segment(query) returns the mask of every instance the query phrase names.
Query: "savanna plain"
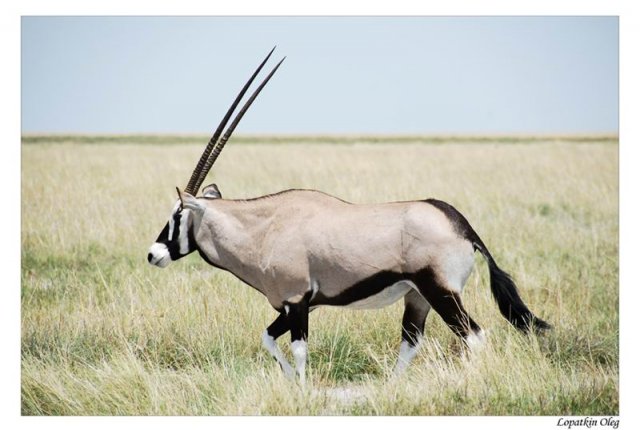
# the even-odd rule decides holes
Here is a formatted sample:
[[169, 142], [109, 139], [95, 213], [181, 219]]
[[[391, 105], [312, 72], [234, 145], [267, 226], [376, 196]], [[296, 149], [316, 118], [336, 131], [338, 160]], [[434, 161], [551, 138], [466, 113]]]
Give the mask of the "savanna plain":
[[[616, 137], [439, 139], [415, 138], [235, 138], [228, 144], [205, 183], [216, 182], [225, 198], [249, 198], [290, 188], [315, 188], [355, 203], [437, 198], [451, 203], [467, 217], [503, 269], [512, 274], [527, 305], [556, 328], [543, 336], [523, 335], [506, 323], [490, 295], [487, 264], [479, 257], [462, 296], [468, 311], [489, 335], [486, 348], [469, 355], [435, 312], [428, 315], [423, 346], [404, 376], [390, 379], [400, 340], [402, 301], [383, 309], [361, 311], [324, 307], [310, 314], [308, 381], [304, 388], [284, 378], [276, 363], [261, 346], [261, 333], [277, 314], [265, 299], [232, 275], [207, 265], [196, 253], [159, 270], [146, 262], [147, 250], [165, 224], [176, 199], [175, 186], [184, 187], [208, 137], [191, 136], [24, 136], [22, 145], [21, 356], [21, 407], [23, 415], [617, 415], [619, 410], [618, 217], [618, 142]], [[289, 359], [288, 335], [277, 341]]]

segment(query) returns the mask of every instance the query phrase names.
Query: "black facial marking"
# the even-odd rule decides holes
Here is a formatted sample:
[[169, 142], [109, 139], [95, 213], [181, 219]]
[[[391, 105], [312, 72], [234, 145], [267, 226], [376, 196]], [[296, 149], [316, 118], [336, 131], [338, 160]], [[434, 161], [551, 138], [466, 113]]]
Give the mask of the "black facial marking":
[[164, 243], [168, 242], [169, 223], [167, 223], [159, 235], [156, 240], [157, 243]]
[[173, 222], [174, 226], [173, 231], [173, 235], [171, 239], [171, 241], [175, 241], [177, 242], [180, 235], [180, 225], [182, 215], [180, 210], [173, 215]]
[[181, 213], [177, 211], [173, 216], [173, 229], [172, 236], [166, 244], [172, 260], [177, 260], [184, 256], [180, 254], [180, 246], [179, 242], [180, 230], [180, 225]]
[[180, 224], [183, 213], [181, 209], [175, 213], [171, 215], [174, 226], [172, 234], [172, 237], [169, 237], [170, 224], [168, 221], [156, 240], [156, 243], [160, 243], [166, 246], [170, 256], [173, 261], [177, 260], [187, 255], [196, 250], [195, 243], [195, 239], [192, 230], [188, 225], [188, 252], [185, 254], [181, 254], [180, 249], [180, 243], [179, 239], [181, 231], [181, 227]]

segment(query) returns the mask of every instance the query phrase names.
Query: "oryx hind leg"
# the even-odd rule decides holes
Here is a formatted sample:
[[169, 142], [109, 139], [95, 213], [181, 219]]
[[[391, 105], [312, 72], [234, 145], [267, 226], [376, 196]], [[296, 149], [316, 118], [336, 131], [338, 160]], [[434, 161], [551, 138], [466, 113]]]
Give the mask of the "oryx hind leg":
[[288, 378], [293, 378], [295, 375], [295, 371], [286, 359], [277, 344], [276, 339], [288, 331], [289, 331], [289, 324], [287, 315], [285, 313], [281, 313], [271, 325], [263, 332], [262, 341], [263, 346], [265, 347], [280, 366], [282, 370]]
[[462, 338], [470, 349], [474, 349], [481, 346], [484, 342], [484, 335], [482, 330], [479, 326], [470, 316], [464, 307], [461, 300], [460, 293], [462, 289], [460, 285], [450, 285], [444, 281], [431, 270], [425, 269], [416, 276], [415, 283], [420, 293], [429, 303], [433, 309], [437, 312], [452, 331], [458, 336]]
[[404, 300], [405, 307], [402, 322], [402, 339], [399, 352], [399, 356], [393, 372], [397, 376], [403, 372], [417, 353], [423, 335], [426, 317], [431, 309], [431, 306], [425, 298], [415, 290], [411, 290], [405, 295]]

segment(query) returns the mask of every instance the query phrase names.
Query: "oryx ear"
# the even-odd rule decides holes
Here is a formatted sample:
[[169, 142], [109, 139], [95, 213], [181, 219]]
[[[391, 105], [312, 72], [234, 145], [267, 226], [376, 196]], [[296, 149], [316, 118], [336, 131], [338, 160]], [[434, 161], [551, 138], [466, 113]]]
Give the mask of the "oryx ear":
[[206, 198], [211, 199], [215, 199], [222, 198], [221, 192], [219, 190], [216, 184], [212, 183], [212, 184], [208, 185], [203, 188], [203, 197]]
[[197, 198], [188, 193], [182, 192], [177, 186], [176, 189], [183, 209], [190, 209], [196, 212], [204, 212], [205, 208], [203, 204], [199, 202]]

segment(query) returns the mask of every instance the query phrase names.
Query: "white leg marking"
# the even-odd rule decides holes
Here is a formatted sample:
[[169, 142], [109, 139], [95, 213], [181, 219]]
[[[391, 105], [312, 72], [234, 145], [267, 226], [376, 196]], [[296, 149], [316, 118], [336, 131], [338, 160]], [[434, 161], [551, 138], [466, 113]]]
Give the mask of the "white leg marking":
[[300, 378], [301, 385], [305, 385], [306, 380], [305, 375], [305, 368], [307, 356], [307, 342], [303, 340], [297, 340], [291, 343], [291, 347], [294, 358], [296, 370]]
[[419, 337], [418, 342], [415, 346], [412, 346], [405, 340], [402, 341], [400, 346], [399, 355], [396, 365], [393, 372], [394, 376], [398, 376], [403, 373], [417, 353], [420, 345], [420, 339]]
[[287, 360], [285, 358], [278, 346], [273, 337], [268, 334], [267, 330], [264, 330], [262, 337], [262, 341], [263, 347], [269, 351], [269, 352], [276, 360], [287, 377], [291, 379], [295, 376], [294, 370]]
[[465, 342], [471, 351], [477, 351], [482, 349], [486, 342], [486, 337], [483, 330], [479, 330], [477, 333], [472, 332], [465, 338]]

